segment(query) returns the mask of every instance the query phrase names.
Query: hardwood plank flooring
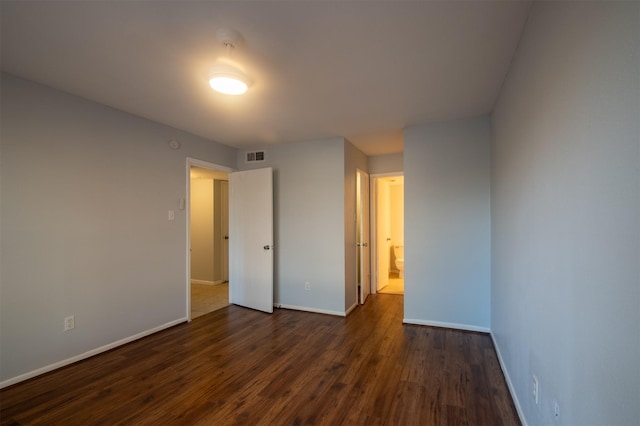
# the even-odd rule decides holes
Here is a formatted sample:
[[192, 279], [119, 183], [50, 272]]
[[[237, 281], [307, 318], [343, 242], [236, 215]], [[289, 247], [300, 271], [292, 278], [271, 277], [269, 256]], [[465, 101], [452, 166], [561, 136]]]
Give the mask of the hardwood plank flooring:
[[403, 324], [403, 296], [377, 294], [346, 318], [279, 309], [270, 315], [232, 305], [183, 324], [0, 391], [0, 424], [5, 425], [283, 425], [520, 425], [489, 336], [485, 334]]

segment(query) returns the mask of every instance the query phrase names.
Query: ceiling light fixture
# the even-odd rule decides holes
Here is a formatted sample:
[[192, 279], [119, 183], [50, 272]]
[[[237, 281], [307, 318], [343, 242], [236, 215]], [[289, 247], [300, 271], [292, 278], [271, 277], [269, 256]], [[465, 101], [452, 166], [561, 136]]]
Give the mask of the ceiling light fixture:
[[221, 93], [232, 95], [239, 95], [245, 93], [248, 88], [248, 79], [242, 72], [229, 65], [217, 65], [213, 67], [209, 76], [209, 85], [215, 90]]
[[231, 58], [232, 52], [236, 45], [241, 39], [240, 34], [234, 30], [224, 29], [220, 29], [217, 33], [218, 37], [227, 49], [227, 60], [221, 61], [210, 70], [209, 79], [210, 86], [215, 90], [221, 93], [231, 95], [241, 95], [247, 91], [250, 81], [247, 75], [235, 66]]

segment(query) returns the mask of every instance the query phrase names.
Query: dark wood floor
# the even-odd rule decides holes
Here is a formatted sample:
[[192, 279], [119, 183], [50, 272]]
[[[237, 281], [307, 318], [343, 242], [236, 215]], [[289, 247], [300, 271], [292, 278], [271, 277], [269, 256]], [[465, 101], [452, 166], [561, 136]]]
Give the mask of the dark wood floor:
[[278, 309], [270, 315], [234, 306], [228, 307], [89, 359], [0, 391], [0, 424], [94, 425], [103, 424], [151, 425], [296, 424], [354, 425], [514, 425], [519, 423], [489, 336], [484, 334], [402, 324], [402, 296], [378, 294], [346, 318]]

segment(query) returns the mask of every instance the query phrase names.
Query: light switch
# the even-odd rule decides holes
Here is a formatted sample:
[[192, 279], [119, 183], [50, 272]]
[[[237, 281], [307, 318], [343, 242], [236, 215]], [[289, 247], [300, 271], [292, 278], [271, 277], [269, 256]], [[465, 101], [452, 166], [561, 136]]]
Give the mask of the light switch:
[[169, 210], [168, 213], [168, 219], [169, 221], [173, 221], [175, 219], [175, 215], [174, 210]]

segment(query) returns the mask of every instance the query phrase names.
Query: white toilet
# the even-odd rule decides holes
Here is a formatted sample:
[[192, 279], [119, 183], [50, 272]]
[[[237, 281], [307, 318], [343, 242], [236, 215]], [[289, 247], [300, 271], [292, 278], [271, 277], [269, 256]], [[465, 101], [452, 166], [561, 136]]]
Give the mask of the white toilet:
[[399, 278], [404, 278], [404, 246], [400, 245], [399, 245], [394, 246], [395, 265], [399, 272]]

